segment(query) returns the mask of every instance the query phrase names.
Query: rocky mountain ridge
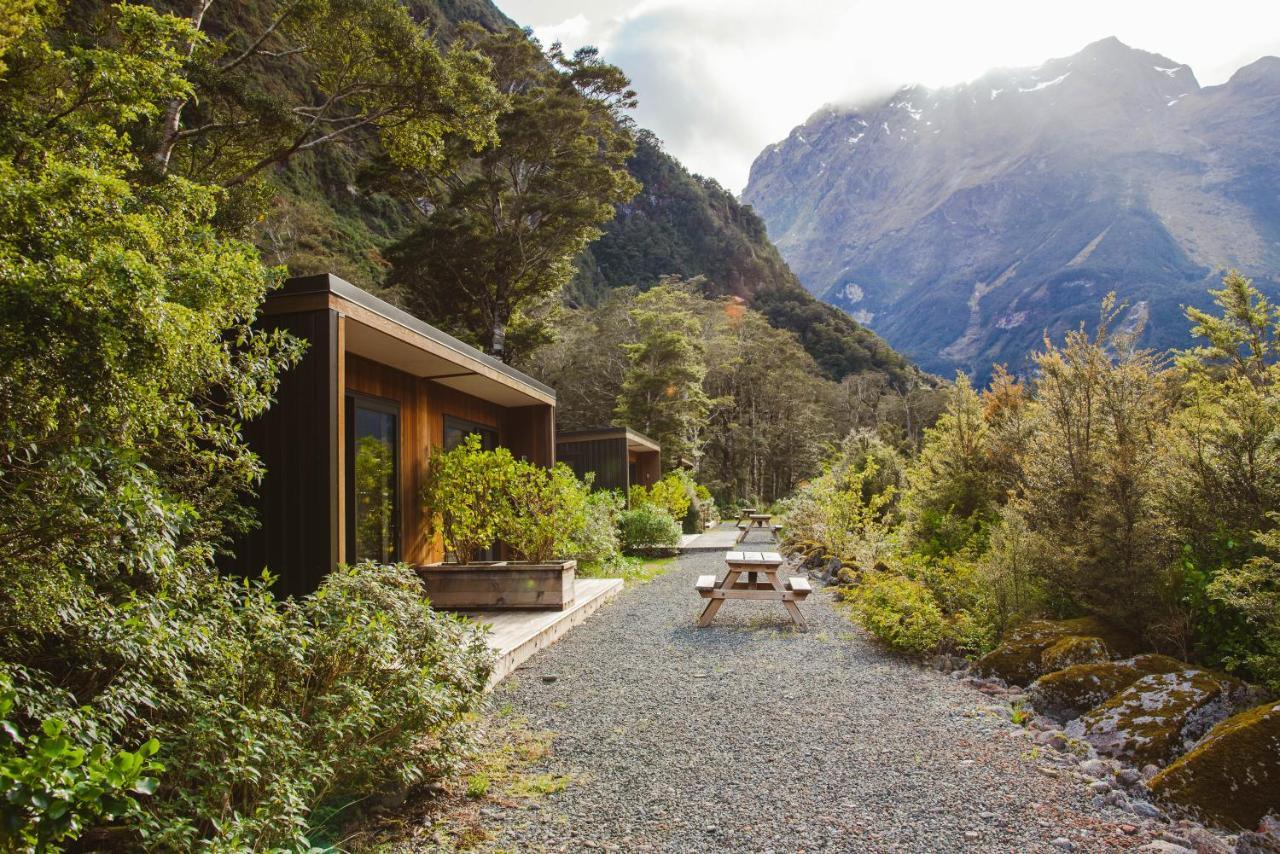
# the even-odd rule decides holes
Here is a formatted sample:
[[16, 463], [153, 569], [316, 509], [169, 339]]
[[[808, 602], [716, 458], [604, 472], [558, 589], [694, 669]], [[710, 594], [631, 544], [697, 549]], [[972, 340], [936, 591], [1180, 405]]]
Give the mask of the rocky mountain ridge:
[[1190, 67], [1110, 38], [1035, 68], [994, 70], [971, 82], [939, 90], [910, 85], [868, 106], [823, 108], [756, 159], [743, 199], [760, 214], [785, 258], [811, 292], [848, 311], [930, 371], [962, 369], [983, 377], [997, 361], [1019, 370], [1044, 337], [1096, 319], [1101, 297], [1113, 289], [1129, 306], [1124, 322], [1143, 329], [1142, 343], [1159, 349], [1187, 343], [1182, 305], [1205, 303], [1205, 292], [1226, 268], [1237, 267], [1274, 290], [1280, 265], [1280, 59], [1270, 56], [1245, 67], [1221, 86], [1201, 87]]

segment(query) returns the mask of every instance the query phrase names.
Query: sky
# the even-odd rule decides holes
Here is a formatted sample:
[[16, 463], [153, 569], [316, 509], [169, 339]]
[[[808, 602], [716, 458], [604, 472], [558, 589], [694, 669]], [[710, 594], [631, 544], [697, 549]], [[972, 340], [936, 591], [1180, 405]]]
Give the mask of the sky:
[[1238, 68], [1265, 55], [1280, 55], [1280, 0], [839, 0], [495, 0], [502, 10], [548, 45], [557, 39], [570, 49], [591, 43], [630, 76], [639, 98], [636, 122], [654, 131], [690, 170], [714, 178], [736, 194], [745, 186], [751, 162], [765, 146], [781, 139], [825, 103], [862, 103], [910, 84], [945, 86], [972, 80], [990, 68], [1035, 66], [1050, 58], [1071, 55], [1093, 41], [1113, 35], [1125, 43], [1190, 65], [1203, 86], [1224, 82]]

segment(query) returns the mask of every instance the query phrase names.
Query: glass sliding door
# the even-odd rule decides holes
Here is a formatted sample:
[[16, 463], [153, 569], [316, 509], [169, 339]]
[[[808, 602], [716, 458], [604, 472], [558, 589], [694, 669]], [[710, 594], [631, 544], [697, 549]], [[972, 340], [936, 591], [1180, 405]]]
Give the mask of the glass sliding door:
[[348, 395], [346, 402], [347, 448], [347, 556], [349, 563], [369, 560], [381, 563], [390, 563], [400, 560], [399, 503], [399, 408], [395, 403], [358, 395]]

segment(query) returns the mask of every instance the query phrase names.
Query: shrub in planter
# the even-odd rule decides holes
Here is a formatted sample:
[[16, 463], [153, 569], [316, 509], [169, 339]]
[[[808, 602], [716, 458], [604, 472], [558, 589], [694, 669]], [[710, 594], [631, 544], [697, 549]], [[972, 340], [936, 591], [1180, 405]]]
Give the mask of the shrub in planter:
[[575, 534], [582, 529], [586, 521], [588, 490], [567, 466], [560, 464], [548, 469], [523, 461], [515, 461], [512, 467], [498, 515], [499, 536], [524, 559], [535, 564], [545, 563], [554, 558], [567, 558], [573, 550]]
[[653, 505], [645, 505], [622, 512], [619, 521], [619, 533], [624, 553], [639, 553], [675, 549], [679, 544], [681, 532], [679, 523], [666, 511]]
[[499, 536], [504, 514], [498, 511], [506, 504], [519, 464], [507, 449], [483, 450], [479, 436], [471, 434], [460, 445], [448, 451], [438, 451], [432, 454], [421, 496], [430, 518], [432, 529], [440, 533], [446, 549], [454, 553], [459, 563], [471, 563], [480, 552], [492, 546]]

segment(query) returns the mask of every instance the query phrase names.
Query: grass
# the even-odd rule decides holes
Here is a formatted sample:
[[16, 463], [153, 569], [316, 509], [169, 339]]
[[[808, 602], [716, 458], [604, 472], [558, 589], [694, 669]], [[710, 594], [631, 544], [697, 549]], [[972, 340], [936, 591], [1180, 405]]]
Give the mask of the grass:
[[349, 831], [340, 849], [385, 852], [462, 852], [480, 849], [489, 850], [494, 834], [492, 808], [518, 806], [565, 790], [576, 779], [572, 775], [544, 771], [536, 766], [551, 754], [553, 732], [534, 729], [505, 702], [490, 713], [474, 718], [475, 734], [472, 751], [459, 771], [436, 789], [414, 793], [404, 805], [371, 816]]
[[676, 558], [644, 558], [629, 556], [622, 556], [615, 561], [606, 563], [581, 564], [577, 571], [578, 575], [585, 578], [622, 578], [629, 585], [646, 583], [661, 575], [675, 565]]

